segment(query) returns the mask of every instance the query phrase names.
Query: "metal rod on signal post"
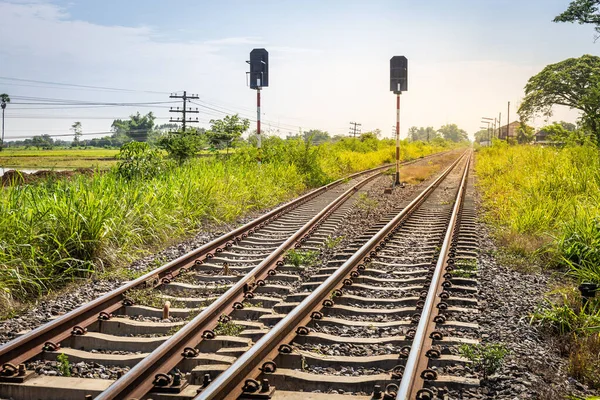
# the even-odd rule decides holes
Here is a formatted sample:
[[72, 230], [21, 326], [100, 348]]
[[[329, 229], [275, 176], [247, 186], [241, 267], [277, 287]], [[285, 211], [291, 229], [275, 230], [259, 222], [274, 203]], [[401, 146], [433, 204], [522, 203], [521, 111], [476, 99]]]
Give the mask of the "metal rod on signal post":
[[399, 92], [397, 93], [396, 116], [396, 166], [395, 185], [400, 185], [400, 127], [400, 99], [401, 93]]
[[260, 163], [262, 162], [261, 151], [261, 111], [260, 96], [261, 92], [260, 91], [260, 87], [256, 88], [257, 94], [257, 140], [258, 158], [258, 162]]

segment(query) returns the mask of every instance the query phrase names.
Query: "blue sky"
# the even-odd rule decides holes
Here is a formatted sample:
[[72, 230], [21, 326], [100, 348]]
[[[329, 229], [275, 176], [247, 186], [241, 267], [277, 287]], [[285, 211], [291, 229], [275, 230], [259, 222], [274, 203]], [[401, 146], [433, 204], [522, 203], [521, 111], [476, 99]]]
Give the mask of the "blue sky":
[[[17, 103], [25, 96], [84, 101], [129, 103], [169, 101], [168, 92], [185, 90], [200, 94], [202, 126], [232, 110], [254, 119], [255, 93], [245, 86], [246, 58], [253, 47], [265, 47], [270, 53], [271, 86], [263, 91], [264, 128], [284, 134], [310, 128], [324, 129], [335, 135], [348, 133], [350, 120], [362, 123], [363, 131], [379, 128], [388, 137], [395, 122], [394, 97], [388, 90], [389, 58], [401, 54], [409, 58], [409, 91], [402, 96], [402, 136], [412, 125], [437, 127], [454, 122], [471, 133], [479, 129], [481, 116], [506, 116], [507, 101], [511, 101], [513, 118], [528, 78], [550, 63], [585, 54], [600, 54], [600, 43], [593, 43], [593, 27], [550, 22], [567, 7], [569, 0], [529, 0], [333, 1], [201, 1], [181, 0], [175, 3], [155, 0], [53, 1], [0, 0], [0, 78], [0, 91], [16, 96], [7, 112], [7, 138], [31, 134], [67, 132], [73, 121], [81, 120], [86, 133], [109, 131], [112, 118], [125, 117], [136, 111], [154, 111], [160, 124], [168, 120], [168, 104], [156, 106], [42, 109]], [[131, 89], [127, 91], [92, 90], [3, 79], [10, 78]], [[554, 119], [575, 120], [577, 113], [557, 108]], [[545, 123], [540, 117], [532, 122], [538, 127]]]

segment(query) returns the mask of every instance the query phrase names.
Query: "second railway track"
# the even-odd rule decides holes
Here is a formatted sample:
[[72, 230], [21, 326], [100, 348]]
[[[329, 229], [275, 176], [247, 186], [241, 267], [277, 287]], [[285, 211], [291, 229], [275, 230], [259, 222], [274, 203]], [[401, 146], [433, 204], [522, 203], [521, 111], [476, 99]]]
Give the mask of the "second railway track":
[[[469, 158], [464, 156], [410, 204], [400, 206], [350, 245], [319, 271], [303, 271], [285, 263], [283, 258], [290, 249], [319, 250], [342, 226], [359, 190], [372, 186], [376, 173], [363, 180], [364, 175], [309, 195], [300, 203], [278, 210], [231, 233], [223, 239], [151, 273], [135, 286], [160, 287], [160, 302], [170, 301], [163, 309], [132, 303], [128, 296], [134, 285], [121, 292], [109, 305], [90, 306], [67, 331], [58, 323], [24, 348], [10, 344], [0, 347], [3, 381], [0, 385], [0, 398], [29, 399], [59, 399], [96, 398], [100, 399], [165, 398], [265, 398], [291, 395], [293, 391], [352, 393], [367, 398], [397, 394], [405, 362], [417, 357], [418, 365], [423, 364], [421, 353], [429, 355], [436, 384], [418, 382], [421, 398], [434, 398], [437, 390], [424, 387], [440, 387], [439, 396], [478, 383], [467, 377], [445, 380], [443, 372], [459, 370], [464, 361], [457, 357], [456, 344], [475, 342], [477, 326], [461, 315], [476, 311], [474, 279], [452, 280], [446, 267], [455, 262], [460, 239], [467, 260], [476, 248], [476, 239], [455, 230], [467, 226], [472, 215], [463, 206], [467, 174], [458, 172], [460, 166], [468, 167]], [[441, 309], [445, 315], [444, 326], [435, 331], [436, 344], [414, 356], [416, 346], [411, 346], [412, 331], [419, 340], [421, 314], [430, 307], [425, 292], [435, 277], [436, 264], [446, 262], [440, 276], [445, 287]], [[34, 373], [16, 365], [32, 358], [55, 361], [60, 353], [66, 354], [73, 365], [96, 363], [107, 370], [99, 380], [45, 376], [28, 379]], [[331, 287], [331, 279], [342, 271], [345, 275]], [[448, 221], [459, 221], [448, 237]], [[24, 343], [35, 331], [13, 342]], [[311, 300], [311, 310], [301, 310]], [[268, 341], [268, 353], [260, 346]], [[289, 322], [302, 313], [302, 320]], [[317, 292], [326, 296], [314, 300]], [[35, 361], [26, 365], [35, 368]]]

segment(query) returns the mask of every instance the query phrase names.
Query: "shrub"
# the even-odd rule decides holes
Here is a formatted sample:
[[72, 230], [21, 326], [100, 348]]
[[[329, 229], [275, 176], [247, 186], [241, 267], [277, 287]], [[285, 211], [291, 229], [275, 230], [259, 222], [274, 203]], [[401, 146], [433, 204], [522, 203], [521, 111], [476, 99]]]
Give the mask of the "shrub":
[[170, 157], [176, 161], [180, 165], [195, 155], [202, 147], [206, 142], [206, 137], [195, 130], [185, 130], [187, 131], [172, 132], [160, 137], [157, 143], [159, 147], [167, 151]]
[[151, 149], [147, 142], [129, 142], [122, 146], [119, 153], [116, 157], [119, 161], [116, 167], [119, 175], [126, 179], [132, 179], [136, 178], [143, 179], [149, 179], [157, 176], [160, 171], [164, 169], [161, 155], [156, 149]]

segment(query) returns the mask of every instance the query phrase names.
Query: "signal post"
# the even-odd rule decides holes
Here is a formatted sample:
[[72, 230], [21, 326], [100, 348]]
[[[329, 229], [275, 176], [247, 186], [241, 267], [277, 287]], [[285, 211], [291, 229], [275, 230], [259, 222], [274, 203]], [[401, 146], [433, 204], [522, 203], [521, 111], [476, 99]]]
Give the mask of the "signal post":
[[250, 53], [250, 60], [246, 62], [250, 65], [250, 70], [247, 74], [249, 75], [249, 87], [257, 91], [257, 138], [258, 158], [258, 162], [261, 163], [261, 89], [264, 87], [268, 87], [268, 51], [263, 48], [253, 49]]
[[407, 91], [407, 67], [408, 61], [406, 57], [402, 56], [395, 56], [390, 59], [390, 89], [396, 96], [396, 171], [394, 183], [394, 187], [401, 185], [399, 168], [400, 170], [400, 98], [402, 91]]

